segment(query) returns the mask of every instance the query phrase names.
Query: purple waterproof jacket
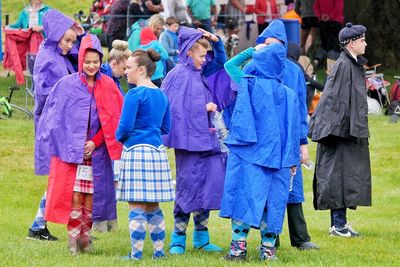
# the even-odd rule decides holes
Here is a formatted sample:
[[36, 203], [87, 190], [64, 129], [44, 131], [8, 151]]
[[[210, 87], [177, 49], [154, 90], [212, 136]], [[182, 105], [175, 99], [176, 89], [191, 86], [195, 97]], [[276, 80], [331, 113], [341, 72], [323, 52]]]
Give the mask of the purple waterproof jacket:
[[[67, 56], [64, 56], [60, 53], [62, 52], [58, 45], [65, 32], [74, 25], [74, 21], [58, 11], [51, 8], [43, 17], [43, 23], [44, 31], [47, 37], [42, 43], [39, 49], [35, 62], [33, 73], [35, 104], [34, 110], [35, 124], [35, 131], [47, 97], [53, 86], [63, 77], [76, 71]], [[77, 55], [77, 48], [75, 47], [69, 52]]]
[[[117, 87], [111, 78], [98, 72], [96, 76], [96, 83], [93, 94], [89, 93], [88, 87], [85, 83], [86, 77], [82, 70], [84, 52], [79, 54], [80, 72], [69, 75], [59, 80], [51, 91], [46, 102], [43, 113], [38, 125], [36, 136], [37, 150], [41, 153], [35, 154], [38, 170], [42, 174], [49, 174], [51, 157], [56, 157], [65, 163], [83, 164], [84, 146], [86, 140], [91, 140], [102, 127], [104, 134], [105, 142], [96, 148], [92, 154], [93, 182], [94, 186], [93, 205], [93, 221], [111, 220], [116, 218], [116, 211], [115, 190], [113, 182], [113, 173], [109, 148], [107, 141], [110, 130], [106, 131], [107, 125], [115, 124], [114, 132], [119, 118], [122, 105], [122, 97]], [[102, 51], [99, 39], [93, 35], [87, 35], [82, 40], [81, 50], [86, 48], [96, 50], [102, 59]], [[72, 177], [56, 177], [57, 182], [64, 182]], [[67, 194], [72, 192], [63, 192]], [[108, 116], [100, 116], [105, 114]]]
[[[35, 135], [37, 129], [38, 123], [41, 115], [48, 95], [55, 84], [63, 77], [76, 71], [73, 66], [68, 57], [62, 55], [58, 43], [65, 33], [75, 22], [63, 14], [56, 10], [52, 9], [45, 14], [43, 18], [43, 25], [45, 33], [47, 37], [42, 43], [36, 58], [33, 72], [34, 94], [35, 101], [34, 112], [34, 117]], [[35, 159], [35, 175], [41, 175], [38, 170], [38, 164], [36, 156]], [[76, 46], [69, 52], [77, 56], [78, 50]], [[35, 143], [35, 155], [38, 153]]]
[[193, 28], [181, 27], [178, 33], [179, 52], [179, 63], [167, 75], [162, 84], [161, 88], [169, 99], [171, 111], [171, 129], [168, 135], [163, 136], [163, 141], [165, 146], [190, 151], [202, 151], [219, 150], [218, 140], [215, 132], [210, 132], [209, 128], [213, 127], [209, 117], [210, 116], [206, 109], [206, 104], [213, 101], [212, 95], [206, 80], [201, 70], [197, 70], [194, 65], [192, 58], [186, 55], [195, 42], [203, 36], [202, 32]]

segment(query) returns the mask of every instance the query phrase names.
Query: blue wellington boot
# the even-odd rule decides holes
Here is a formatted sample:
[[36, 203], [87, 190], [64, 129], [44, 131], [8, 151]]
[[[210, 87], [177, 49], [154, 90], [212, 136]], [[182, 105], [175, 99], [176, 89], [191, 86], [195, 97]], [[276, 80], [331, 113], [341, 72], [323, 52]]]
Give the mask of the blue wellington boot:
[[185, 253], [186, 243], [186, 235], [179, 235], [174, 232], [173, 232], [171, 236], [170, 250], [170, 254], [183, 254]]
[[222, 248], [210, 243], [209, 240], [210, 242], [209, 232], [207, 231], [194, 231], [193, 234], [193, 244], [195, 249], [201, 249], [207, 252], [221, 252], [223, 251]]

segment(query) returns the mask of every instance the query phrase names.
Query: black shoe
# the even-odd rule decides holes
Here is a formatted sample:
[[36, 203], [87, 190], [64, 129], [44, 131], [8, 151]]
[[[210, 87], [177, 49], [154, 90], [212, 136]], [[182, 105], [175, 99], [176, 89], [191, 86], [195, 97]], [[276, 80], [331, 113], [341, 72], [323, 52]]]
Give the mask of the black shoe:
[[318, 250], [320, 249], [319, 246], [312, 242], [305, 242], [300, 245], [296, 247], [300, 250]]
[[228, 252], [224, 257], [225, 260], [230, 261], [245, 261], [246, 259], [246, 255], [242, 254], [237, 256], [232, 255]]
[[37, 231], [35, 231], [31, 229], [29, 229], [27, 239], [37, 240], [48, 241], [57, 241], [58, 239], [58, 238], [50, 234], [50, 233], [46, 226], [44, 229], [41, 229]]

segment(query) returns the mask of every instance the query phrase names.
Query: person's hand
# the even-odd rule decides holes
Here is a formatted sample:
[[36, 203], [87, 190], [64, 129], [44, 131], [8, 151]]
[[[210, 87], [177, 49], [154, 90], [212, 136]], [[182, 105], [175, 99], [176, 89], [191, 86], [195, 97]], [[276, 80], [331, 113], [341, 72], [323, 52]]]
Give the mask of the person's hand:
[[84, 153], [86, 157], [90, 158], [92, 154], [92, 153], [96, 147], [95, 143], [93, 141], [89, 140], [90, 141], [86, 141], [84, 147]]
[[290, 168], [291, 174], [291, 176], [295, 176], [296, 175], [297, 167], [298, 166], [294, 166]]
[[43, 27], [41, 26], [33, 26], [31, 27], [32, 31], [37, 32], [39, 32], [43, 30]]
[[76, 32], [78, 36], [84, 34], [85, 32], [83, 28], [79, 23], [75, 22], [73, 26], [72, 25], [72, 29]]
[[321, 20], [324, 21], [328, 21], [329, 19], [329, 15], [325, 14], [322, 14], [321, 16]]
[[254, 47], [256, 51], [257, 51], [267, 46], [266, 44], [262, 43], [260, 44], [259, 44]]
[[217, 109], [217, 105], [215, 103], [211, 102], [210, 102], [206, 104], [206, 108], [207, 112], [215, 112]]
[[211, 24], [213, 27], [217, 26], [217, 18], [213, 18], [211, 22]]
[[300, 162], [303, 164], [308, 164], [309, 160], [309, 156], [307, 144], [306, 146], [305, 144], [300, 146], [300, 153], [301, 157]]
[[219, 40], [219, 38], [215, 35], [201, 28], [196, 28], [199, 30], [203, 33], [203, 37], [204, 37], [208, 40], [214, 42], [218, 42]]
[[197, 20], [193, 20], [193, 22], [192, 22], [194, 26], [198, 27], [201, 26], [202, 22], [201, 24], [201, 21]]

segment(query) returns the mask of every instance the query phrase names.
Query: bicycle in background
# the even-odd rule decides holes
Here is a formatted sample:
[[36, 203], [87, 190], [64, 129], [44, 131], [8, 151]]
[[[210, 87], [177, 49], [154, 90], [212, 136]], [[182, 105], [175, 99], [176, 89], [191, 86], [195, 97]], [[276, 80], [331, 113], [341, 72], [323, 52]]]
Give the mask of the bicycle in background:
[[8, 119], [12, 117], [18, 119], [33, 119], [33, 113], [25, 108], [22, 107], [12, 103], [11, 102], [14, 91], [19, 90], [19, 86], [9, 86], [9, 90], [10, 90], [9, 96], [0, 96], [0, 107], [1, 111], [0, 115], [0, 119]]

